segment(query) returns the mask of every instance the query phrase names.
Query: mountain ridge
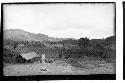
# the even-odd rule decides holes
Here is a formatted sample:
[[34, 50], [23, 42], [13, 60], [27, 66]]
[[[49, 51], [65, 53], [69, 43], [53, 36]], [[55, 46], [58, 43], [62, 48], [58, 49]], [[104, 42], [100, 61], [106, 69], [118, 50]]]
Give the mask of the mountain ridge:
[[22, 40], [31, 41], [60, 41], [70, 39], [75, 39], [73, 38], [58, 38], [50, 37], [47, 35], [39, 33], [37, 34], [26, 31], [19, 29], [6, 29], [8, 30], [4, 30], [4, 39], [18, 40]]

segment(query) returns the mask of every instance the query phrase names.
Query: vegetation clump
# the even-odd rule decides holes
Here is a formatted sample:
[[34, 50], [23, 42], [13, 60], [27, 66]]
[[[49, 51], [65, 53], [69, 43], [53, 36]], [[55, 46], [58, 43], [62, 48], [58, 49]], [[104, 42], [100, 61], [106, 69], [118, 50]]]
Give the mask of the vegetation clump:
[[[77, 40], [69, 39], [56, 42], [52, 42], [50, 41], [46, 42], [34, 41], [19, 41], [9, 40], [5, 39], [4, 42], [3, 60], [6, 63], [24, 63], [28, 62], [26, 61], [19, 57], [20, 55], [20, 53], [31, 51], [33, 51], [37, 54], [41, 56], [43, 54], [45, 54], [47, 59], [61, 59], [80, 58], [84, 58], [85, 56], [90, 57], [99, 57], [108, 61], [116, 60], [115, 59], [115, 36], [112, 36], [105, 39], [91, 39], [91, 40], [88, 38], [81, 38]], [[29, 62], [32, 63], [39, 60], [38, 58], [33, 59], [35, 60], [30, 60]], [[47, 63], [51, 63], [53, 61], [50, 61], [46, 60]]]

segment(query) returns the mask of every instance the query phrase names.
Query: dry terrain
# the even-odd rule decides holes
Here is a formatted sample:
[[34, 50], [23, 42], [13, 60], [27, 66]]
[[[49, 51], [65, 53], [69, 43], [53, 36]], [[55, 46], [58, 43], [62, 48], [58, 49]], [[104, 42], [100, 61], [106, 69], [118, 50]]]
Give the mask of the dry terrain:
[[115, 63], [108, 63], [104, 61], [94, 61], [94, 62], [92, 61], [84, 63], [86, 62], [80, 62], [79, 64], [83, 65], [83, 68], [77, 68], [72, 66], [64, 61], [60, 60], [57, 60], [52, 63], [46, 63], [44, 64], [40, 63], [24, 64], [16, 64], [5, 66], [3, 70], [4, 70], [4, 75], [7, 76], [18, 76], [33, 75], [63, 75], [63, 74], [67, 75], [65, 74], [70, 75], [68, 74], [73, 75], [81, 75], [96, 74], [115, 74]]

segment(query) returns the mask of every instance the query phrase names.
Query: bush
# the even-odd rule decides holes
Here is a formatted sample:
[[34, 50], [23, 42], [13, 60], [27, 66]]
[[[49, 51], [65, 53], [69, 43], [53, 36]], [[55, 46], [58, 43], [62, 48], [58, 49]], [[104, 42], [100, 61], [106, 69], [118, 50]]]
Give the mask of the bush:
[[29, 63], [33, 63], [40, 60], [40, 57], [36, 57], [31, 59], [27, 62]]
[[19, 53], [12, 51], [9, 49], [4, 49], [3, 54], [3, 62], [8, 63], [16, 63], [17, 62], [16, 59], [19, 55]]
[[58, 54], [61, 54], [58, 56], [63, 57], [67, 59], [70, 58], [78, 58], [82, 57], [86, 55], [84, 51], [83, 53], [83, 49], [65, 49], [65, 50]]
[[83, 47], [86, 48], [89, 44], [89, 39], [87, 38], [80, 38], [78, 41], [78, 46], [82, 47], [83, 49]]

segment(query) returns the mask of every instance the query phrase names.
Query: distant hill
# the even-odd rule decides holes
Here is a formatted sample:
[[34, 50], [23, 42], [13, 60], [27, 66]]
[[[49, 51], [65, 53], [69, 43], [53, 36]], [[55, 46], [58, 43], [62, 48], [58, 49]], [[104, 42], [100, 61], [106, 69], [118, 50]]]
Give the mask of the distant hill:
[[115, 49], [116, 43], [116, 36], [111, 36], [109, 37], [108, 37], [104, 39], [94, 39], [90, 40], [91, 45], [95, 45], [99, 43], [105, 45], [103, 46], [113, 47], [113, 49]]
[[[13, 40], [20, 41], [24, 40], [22, 41], [45, 41], [49, 42], [47, 41], [54, 42], [65, 43], [69, 44], [69, 43], [73, 44], [77, 44], [78, 41], [76, 39], [72, 38], [58, 38], [50, 37], [47, 35], [39, 33], [37, 34], [32, 33], [19, 29], [8, 29], [4, 31], [4, 39], [8, 39]], [[98, 41], [98, 43], [101, 42], [99, 43], [104, 42], [104, 40], [107, 42], [111, 42], [111, 43], [117, 40], [115, 38], [117, 37], [113, 36], [109, 36], [111, 37], [107, 37], [106, 39], [94, 39], [90, 40], [91, 43], [96, 44]]]
[[78, 40], [74, 39], [66, 39], [58, 42], [59, 43], [63, 43], [68, 44], [77, 45], [78, 44]]
[[61, 41], [69, 38], [58, 38], [48, 37], [48, 35], [45, 35], [40, 33], [36, 34], [28, 32], [23, 30], [17, 29], [7, 29], [9, 30], [5, 30], [4, 33], [4, 39], [9, 39], [18, 41], [22, 40], [20, 41], [24, 40], [29, 41]]

